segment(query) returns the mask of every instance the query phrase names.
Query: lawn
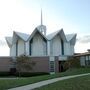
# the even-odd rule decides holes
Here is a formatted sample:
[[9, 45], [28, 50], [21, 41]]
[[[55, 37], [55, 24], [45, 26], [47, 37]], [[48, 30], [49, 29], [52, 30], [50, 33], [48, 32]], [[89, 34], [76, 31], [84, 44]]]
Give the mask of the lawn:
[[70, 69], [65, 72], [61, 73], [54, 74], [50, 75], [46, 75], [33, 77], [22, 78], [12, 79], [4, 79], [2, 80], [1, 78], [0, 83], [0, 90], [6, 90], [6, 89], [20, 86], [29, 84], [33, 83], [44, 80], [51, 79], [53, 78], [66, 76], [71, 75], [81, 74], [86, 73], [90, 73], [90, 68], [80, 68], [78, 69]]
[[61, 81], [56, 82], [52, 84], [47, 85], [33, 90], [90, 90], [90, 75], [86, 75], [88, 76], [83, 76], [74, 78]]

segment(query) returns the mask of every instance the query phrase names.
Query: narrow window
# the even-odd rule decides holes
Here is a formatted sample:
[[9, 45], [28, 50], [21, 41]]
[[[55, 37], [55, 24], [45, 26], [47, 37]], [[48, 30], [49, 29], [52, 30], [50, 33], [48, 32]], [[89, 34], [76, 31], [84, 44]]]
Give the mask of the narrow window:
[[86, 66], [89, 66], [90, 64], [90, 57], [88, 56], [86, 56], [85, 63]]
[[46, 42], [45, 38], [43, 38], [43, 45], [44, 55], [47, 55], [47, 40]]
[[33, 38], [32, 38], [29, 43], [29, 55], [33, 54], [32, 53], [32, 48]]
[[88, 59], [89, 65], [90, 67], [90, 55], [89, 57], [89, 61]]
[[64, 54], [64, 44], [62, 38], [61, 40], [61, 52], [63, 56]]
[[18, 56], [18, 41], [17, 39], [16, 46], [16, 56]]
[[50, 55], [53, 55], [53, 41], [51, 39], [50, 44]]

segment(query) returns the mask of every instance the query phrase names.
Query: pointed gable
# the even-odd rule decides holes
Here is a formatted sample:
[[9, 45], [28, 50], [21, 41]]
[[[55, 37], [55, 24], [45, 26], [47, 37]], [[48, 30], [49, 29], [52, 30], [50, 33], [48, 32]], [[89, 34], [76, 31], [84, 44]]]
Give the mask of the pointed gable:
[[30, 35], [28, 34], [23, 33], [19, 32], [14, 32], [17, 36], [21, 38], [22, 40], [27, 41], [27, 39], [28, 39]]
[[67, 34], [66, 37], [67, 41], [71, 43], [69, 44], [75, 45], [76, 39], [76, 34]]
[[48, 39], [37, 29], [39, 28], [35, 28], [35, 29], [30, 36], [28, 40], [31, 40], [37, 32], [46, 40]]
[[12, 43], [16, 43], [16, 42], [18, 39], [19, 38], [23, 40], [23, 41], [27, 41], [27, 39], [28, 39], [30, 35], [28, 34], [23, 33], [14, 31], [13, 34], [13, 39]]
[[66, 39], [63, 29], [62, 29], [60, 30], [59, 30], [50, 34], [46, 36], [48, 40], [52, 40], [57, 34], [59, 34], [61, 38], [65, 41], [66, 41]]
[[10, 48], [12, 45], [12, 37], [5, 37], [7, 43]]

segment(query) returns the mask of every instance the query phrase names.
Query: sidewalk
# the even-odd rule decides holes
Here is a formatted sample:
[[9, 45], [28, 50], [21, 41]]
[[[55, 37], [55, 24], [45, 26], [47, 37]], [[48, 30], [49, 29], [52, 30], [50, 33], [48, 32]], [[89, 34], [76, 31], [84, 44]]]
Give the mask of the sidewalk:
[[63, 80], [77, 77], [81, 76], [90, 75], [90, 73], [86, 73], [86, 74], [75, 75], [71, 76], [66, 76], [58, 78], [56, 78], [52, 79], [39, 82], [32, 84], [23, 86], [10, 89], [7, 90], [31, 90], [39, 87], [53, 83], [59, 81]]

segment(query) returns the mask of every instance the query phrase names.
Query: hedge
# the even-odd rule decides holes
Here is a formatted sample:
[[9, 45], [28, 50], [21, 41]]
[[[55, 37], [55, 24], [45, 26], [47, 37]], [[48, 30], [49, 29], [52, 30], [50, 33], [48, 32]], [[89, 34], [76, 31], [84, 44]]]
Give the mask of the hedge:
[[[44, 75], [48, 75], [50, 73], [42, 72], [32, 72], [34, 73], [30, 72], [21, 72], [20, 75], [20, 77], [28, 77], [37, 76]], [[19, 77], [19, 73], [18, 72], [14, 73], [8, 72], [0, 72], [0, 76], [3, 77], [7, 77], [12, 76]]]

